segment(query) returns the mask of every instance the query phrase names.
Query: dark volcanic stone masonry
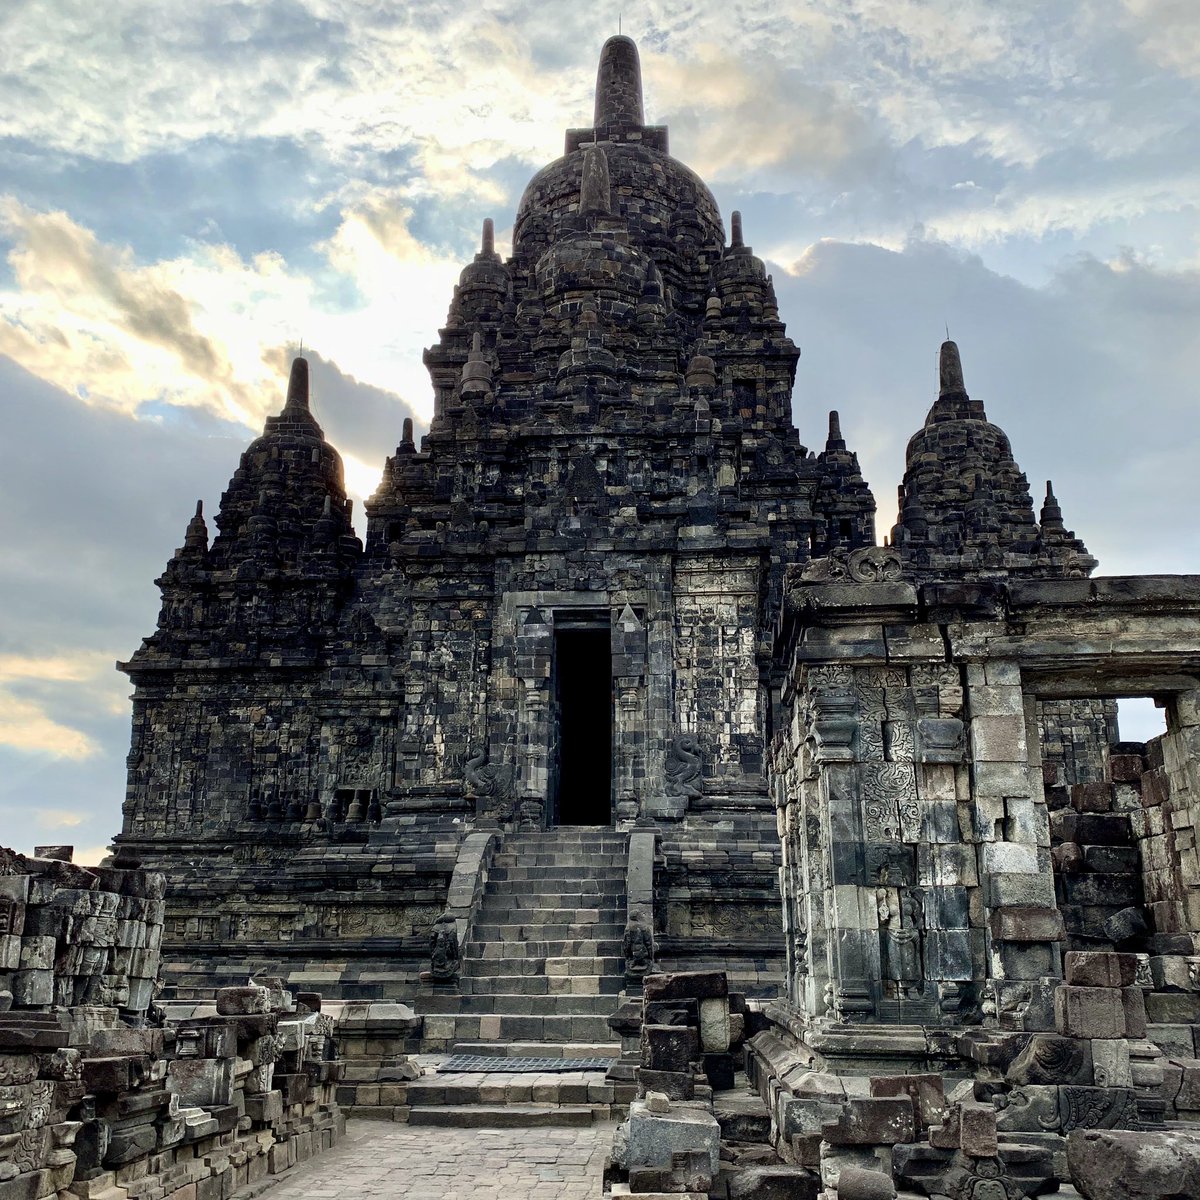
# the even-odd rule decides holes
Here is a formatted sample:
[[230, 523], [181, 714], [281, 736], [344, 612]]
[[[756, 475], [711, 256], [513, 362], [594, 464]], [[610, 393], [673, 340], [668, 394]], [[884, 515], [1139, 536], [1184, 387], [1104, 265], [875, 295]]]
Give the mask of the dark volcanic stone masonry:
[[[792, 411], [815, 433], [826, 418], [792, 399], [799, 352], [781, 321], [772, 282], [733, 213], [728, 234], [705, 183], [669, 155], [667, 129], [645, 124], [636, 48], [619, 36], [602, 50], [593, 127], [568, 131], [564, 156], [533, 177], [517, 209], [511, 258], [496, 253], [490, 220], [426, 358], [436, 399], [429, 433], [417, 443], [407, 421], [368, 506], [365, 545], [355, 536], [340, 463], [310, 406], [306, 360], [294, 361], [285, 405], [243, 455], [209, 531], [199, 507], [163, 577], [159, 626], [123, 667], [136, 687], [128, 791], [118, 854], [166, 875], [165, 982], [180, 997], [244, 979], [250, 964], [347, 998], [416, 998], [431, 1045], [528, 1029], [548, 1040], [590, 1040], [622, 982], [625, 921], [636, 909], [652, 931], [654, 962], [677, 968], [723, 967], [749, 996], [787, 995], [805, 1019], [929, 1024], [992, 1017], [1016, 1027], [1060, 972], [1060, 943], [1115, 945], [1106, 923], [1152, 894], [1171, 933], [1194, 923], [1193, 862], [1162, 861], [1144, 889], [1133, 849], [1165, 832], [1128, 816], [1133, 790], [1108, 778], [1114, 695], [1186, 693], [1189, 678], [1136, 632], [1137, 620], [1193, 621], [1187, 587], [1143, 598], [1124, 581], [1089, 581], [1096, 562], [1067, 528], [1051, 489], [1038, 518], [1005, 434], [967, 393], [957, 345], [943, 344], [938, 396], [911, 444], [891, 546], [874, 547], [874, 501], [835, 412], [815, 450], [803, 445]], [[1112, 831], [1092, 842], [1050, 823], [1043, 785], [1077, 805], [1099, 784]], [[1169, 757], [1149, 794], [1173, 793], [1189, 834], [1188, 784]], [[1096, 882], [1052, 878], [1052, 853], [1104, 866]]]
[[[1200, 1158], [1200, 577], [1100, 577], [1049, 486], [1039, 515], [1006, 435], [967, 392], [957, 345], [942, 344], [937, 397], [909, 446], [890, 543], [874, 545], [875, 503], [839, 419], [792, 402], [799, 352], [780, 319], [772, 282], [733, 213], [728, 236], [706, 185], [669, 155], [667, 129], [645, 124], [636, 48], [619, 36], [602, 49], [593, 127], [568, 131], [564, 156], [535, 175], [518, 207], [511, 258], [497, 255], [490, 220], [427, 358], [435, 415], [419, 446], [407, 421], [356, 537], [339, 459], [311, 409], [306, 360], [295, 359], [284, 406], [242, 456], [210, 529], [199, 506], [163, 576], [159, 626], [123, 667], [136, 687], [124, 827], [104, 868], [75, 868], [61, 846], [29, 859], [0, 850], [0, 1196], [223, 1197], [333, 1145], [346, 1112], [429, 1126], [581, 1124], [628, 1109], [603, 1174], [610, 1194], [1002, 1200], [1045, 1194], [1195, 1198]], [[1147, 744], [1118, 742], [1117, 699], [1149, 695], [1166, 711], [1166, 732]], [[424, 1076], [415, 1052], [455, 1054], [449, 1070]], [[803, 445], [792, 412], [824, 442]]]

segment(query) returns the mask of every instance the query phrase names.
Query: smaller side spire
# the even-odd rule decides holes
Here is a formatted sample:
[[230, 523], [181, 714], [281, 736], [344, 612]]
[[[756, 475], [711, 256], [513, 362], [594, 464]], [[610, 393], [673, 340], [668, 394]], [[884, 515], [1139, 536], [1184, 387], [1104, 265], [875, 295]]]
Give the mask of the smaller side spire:
[[828, 435], [826, 446], [826, 451], [845, 450], [846, 446], [841, 430], [839, 414], [837, 410], [830, 410], [829, 415]]
[[731, 213], [731, 232], [730, 249], [742, 248], [744, 244], [742, 214], [736, 210]]
[[1052, 481], [1046, 480], [1046, 495], [1040, 513], [1039, 523], [1044, 535], [1049, 530], [1064, 530], [1064, 522], [1061, 508], [1053, 491]]
[[494, 223], [491, 217], [483, 219], [480, 256], [491, 257], [495, 256], [494, 235]]
[[414, 426], [412, 418], [407, 417], [403, 419], [402, 428], [402, 434], [400, 443], [401, 447], [414, 448]]
[[194, 515], [190, 520], [185, 533], [184, 550], [206, 551], [208, 547], [208, 530], [203, 514], [203, 501], [198, 499]]

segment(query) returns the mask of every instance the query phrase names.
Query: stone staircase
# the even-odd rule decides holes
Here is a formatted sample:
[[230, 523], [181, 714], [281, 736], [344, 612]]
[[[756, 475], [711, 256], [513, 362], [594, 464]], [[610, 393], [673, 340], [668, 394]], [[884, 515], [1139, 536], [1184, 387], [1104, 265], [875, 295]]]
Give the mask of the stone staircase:
[[486, 888], [465, 948], [458, 996], [423, 997], [427, 1047], [496, 1059], [494, 1074], [429, 1074], [407, 1086], [410, 1124], [491, 1126], [583, 1124], [607, 1113], [617, 1097], [602, 1073], [509, 1074], [505, 1059], [617, 1057], [620, 1048], [606, 1020], [616, 1010], [624, 983], [622, 943], [626, 913], [626, 837], [609, 829], [566, 827], [553, 830], [508, 835], [493, 861]]
[[481, 1054], [480, 1043], [555, 1043], [602, 1044], [614, 1041], [606, 1021], [617, 1005], [625, 971], [621, 949], [625, 918], [626, 837], [608, 829], [564, 827], [550, 831], [509, 835], [494, 859], [482, 903], [463, 956], [460, 1006], [452, 1040], [461, 1051]]

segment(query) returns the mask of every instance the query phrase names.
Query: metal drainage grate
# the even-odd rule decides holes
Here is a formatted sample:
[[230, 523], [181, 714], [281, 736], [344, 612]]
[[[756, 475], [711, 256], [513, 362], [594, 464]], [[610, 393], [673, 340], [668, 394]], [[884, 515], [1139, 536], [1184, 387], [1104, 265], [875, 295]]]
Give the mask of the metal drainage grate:
[[613, 1062], [613, 1058], [543, 1058], [464, 1055], [453, 1055], [436, 1067], [437, 1074], [456, 1073], [551, 1073], [607, 1071]]

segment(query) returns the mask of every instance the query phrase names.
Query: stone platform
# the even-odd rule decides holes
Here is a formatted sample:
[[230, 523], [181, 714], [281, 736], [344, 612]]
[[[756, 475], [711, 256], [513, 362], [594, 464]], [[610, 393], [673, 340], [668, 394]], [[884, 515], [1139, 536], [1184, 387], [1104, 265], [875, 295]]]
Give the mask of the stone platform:
[[608, 1121], [581, 1128], [431, 1129], [351, 1120], [343, 1144], [316, 1162], [305, 1164], [284, 1175], [269, 1193], [271, 1200], [361, 1200], [401, 1196], [409, 1200], [521, 1200], [527, 1196], [547, 1200], [589, 1200], [600, 1195], [603, 1165], [616, 1126]]

